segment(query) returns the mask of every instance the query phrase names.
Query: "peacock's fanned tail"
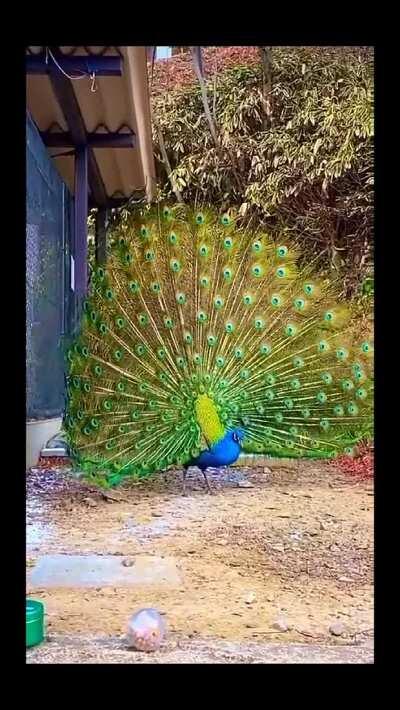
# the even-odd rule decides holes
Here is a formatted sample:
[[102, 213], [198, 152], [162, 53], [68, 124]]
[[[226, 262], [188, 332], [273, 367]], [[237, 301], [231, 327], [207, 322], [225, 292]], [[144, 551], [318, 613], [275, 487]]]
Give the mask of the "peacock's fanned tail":
[[180, 466], [197, 456], [204, 447], [220, 439], [228, 428], [239, 426], [246, 431], [246, 445], [255, 450], [276, 456], [332, 456], [348, 449], [371, 429], [373, 393], [372, 386], [372, 343], [359, 341], [350, 309], [337, 301], [335, 283], [315, 279], [309, 268], [298, 270], [296, 249], [286, 238], [275, 244], [267, 234], [239, 230], [228, 213], [218, 218], [212, 210], [193, 212], [179, 206], [145, 209], [113, 235], [113, 247], [106, 267], [98, 267], [93, 274], [80, 338], [69, 351], [69, 399], [66, 423], [71, 446], [82, 467], [104, 482], [116, 482], [124, 475], [144, 476], [172, 465]]

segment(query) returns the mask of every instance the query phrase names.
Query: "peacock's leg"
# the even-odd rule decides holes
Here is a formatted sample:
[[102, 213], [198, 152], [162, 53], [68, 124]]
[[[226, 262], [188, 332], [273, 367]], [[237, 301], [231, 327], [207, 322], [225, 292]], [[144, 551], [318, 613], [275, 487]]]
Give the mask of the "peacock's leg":
[[203, 470], [202, 468], [202, 472], [206, 483], [208, 493], [211, 494], [212, 494], [212, 490], [210, 486], [206, 471], [207, 471], [207, 469]]
[[186, 484], [187, 468], [184, 468], [183, 471], [183, 496], [186, 496]]

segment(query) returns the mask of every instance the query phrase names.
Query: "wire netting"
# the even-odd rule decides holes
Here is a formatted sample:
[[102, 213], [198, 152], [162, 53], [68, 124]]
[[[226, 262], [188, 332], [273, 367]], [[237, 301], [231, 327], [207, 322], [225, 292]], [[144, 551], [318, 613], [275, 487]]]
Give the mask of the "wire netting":
[[78, 303], [71, 285], [71, 258], [73, 239], [73, 198], [56, 169], [31, 118], [27, 115], [26, 158], [26, 373], [26, 419], [39, 419], [61, 415], [64, 409], [65, 393], [65, 369], [64, 354], [65, 340], [75, 329], [77, 323]]

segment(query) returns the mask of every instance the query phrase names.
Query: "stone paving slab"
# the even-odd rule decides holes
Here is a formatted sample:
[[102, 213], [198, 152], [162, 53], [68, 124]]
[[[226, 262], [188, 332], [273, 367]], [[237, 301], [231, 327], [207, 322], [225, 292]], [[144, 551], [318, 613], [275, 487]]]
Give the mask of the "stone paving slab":
[[27, 664], [374, 664], [373, 644], [359, 646], [340, 645], [330, 646], [299, 644], [285, 644], [235, 643], [212, 639], [168, 638], [159, 651], [152, 653], [141, 653], [128, 649], [123, 637], [102, 637], [78, 635], [51, 635], [49, 642], [27, 650], [26, 659]]
[[[165, 584], [169, 586], [181, 586], [181, 579], [173, 558], [150, 556], [136, 556], [129, 558], [118, 555], [69, 555], [55, 554], [40, 557], [28, 576], [28, 581], [32, 588], [50, 588], [97, 587], [102, 586], [123, 587], [135, 585], [140, 586], [158, 584]], [[133, 562], [132, 566], [125, 566], [124, 562], [128, 561], [128, 565]]]

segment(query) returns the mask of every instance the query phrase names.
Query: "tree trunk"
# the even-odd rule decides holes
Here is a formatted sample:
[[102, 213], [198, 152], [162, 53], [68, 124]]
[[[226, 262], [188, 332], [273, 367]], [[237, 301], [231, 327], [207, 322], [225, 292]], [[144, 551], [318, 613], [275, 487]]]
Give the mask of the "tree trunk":
[[163, 161], [167, 174], [169, 180], [173, 191], [179, 203], [184, 203], [183, 197], [172, 176], [172, 169], [167, 153], [161, 129], [153, 114], [153, 121], [156, 128], [158, 139], [160, 149]]
[[265, 130], [273, 123], [273, 107], [272, 84], [272, 47], [258, 47], [259, 51], [262, 69], [262, 92], [264, 112], [265, 116], [263, 120], [263, 130]]
[[203, 77], [201, 57], [201, 47], [191, 47], [193, 62], [196, 75], [199, 82], [201, 93], [204, 110], [216, 148], [219, 147], [218, 135], [217, 132], [216, 125], [212, 117], [208, 101], [206, 85]]
[[195, 47], [191, 46], [190, 48], [192, 55], [195, 72], [199, 82], [204, 110], [215, 146], [220, 155], [225, 151], [229, 156], [232, 166], [233, 175], [234, 175], [237, 187], [240, 194], [243, 192], [243, 185], [235, 164], [235, 159], [228, 147], [223, 147], [220, 142], [218, 135], [216, 123], [212, 117], [207, 94], [207, 90], [203, 75], [201, 55], [201, 47]]

